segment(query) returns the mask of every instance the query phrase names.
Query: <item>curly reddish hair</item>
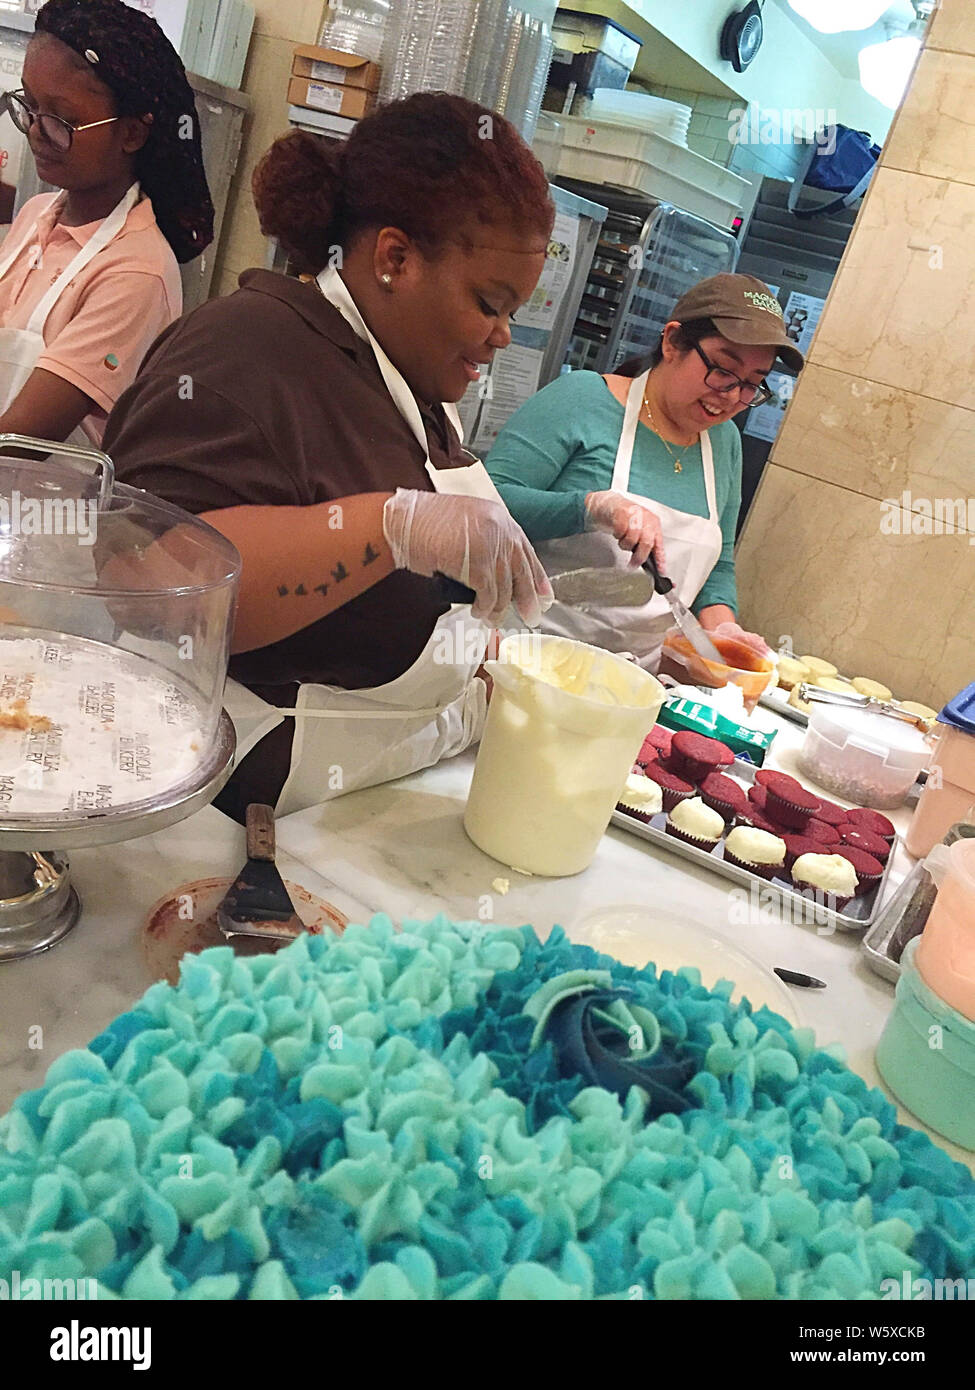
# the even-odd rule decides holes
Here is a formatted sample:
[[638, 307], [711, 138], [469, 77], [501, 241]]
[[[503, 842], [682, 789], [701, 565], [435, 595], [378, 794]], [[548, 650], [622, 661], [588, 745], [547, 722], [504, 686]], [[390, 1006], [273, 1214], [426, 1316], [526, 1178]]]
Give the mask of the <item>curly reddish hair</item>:
[[461, 97], [440, 93], [420, 93], [393, 103], [359, 122], [344, 144], [298, 130], [276, 141], [258, 164], [253, 177], [253, 193], [263, 233], [277, 238], [302, 271], [317, 273], [330, 261], [336, 247], [348, 248], [362, 231], [389, 226], [400, 228], [432, 258], [450, 242], [472, 245], [477, 227], [502, 227], [548, 240], [555, 214], [545, 173], [521, 136], [505, 118]]

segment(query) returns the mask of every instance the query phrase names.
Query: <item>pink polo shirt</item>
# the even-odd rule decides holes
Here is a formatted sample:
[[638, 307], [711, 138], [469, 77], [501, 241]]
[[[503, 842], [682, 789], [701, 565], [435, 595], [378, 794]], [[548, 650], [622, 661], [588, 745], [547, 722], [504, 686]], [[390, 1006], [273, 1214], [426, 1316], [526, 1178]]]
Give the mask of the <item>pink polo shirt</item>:
[[[95, 402], [96, 409], [82, 421], [82, 429], [99, 445], [107, 418], [121, 393], [133, 382], [146, 352], [160, 332], [182, 313], [182, 286], [178, 264], [155, 219], [151, 201], [145, 197], [132, 208], [120, 233], [75, 276], [52, 308], [43, 331], [45, 349], [35, 364], [75, 385]], [[99, 222], [69, 228], [54, 220], [58, 194], [42, 194], [28, 201], [10, 226], [11, 247], [21, 241], [36, 221], [38, 230], [0, 281], [0, 327], [26, 328], [38, 302], [99, 227]]]

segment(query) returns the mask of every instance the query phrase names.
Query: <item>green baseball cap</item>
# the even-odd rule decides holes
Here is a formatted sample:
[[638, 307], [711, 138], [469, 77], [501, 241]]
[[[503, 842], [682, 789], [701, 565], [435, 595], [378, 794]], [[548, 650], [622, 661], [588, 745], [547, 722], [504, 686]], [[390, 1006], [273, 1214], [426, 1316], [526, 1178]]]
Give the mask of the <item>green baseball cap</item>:
[[804, 357], [786, 333], [783, 311], [776, 297], [764, 282], [750, 275], [723, 273], [701, 281], [680, 298], [672, 311], [671, 318], [682, 323], [711, 318], [718, 333], [733, 343], [746, 346], [775, 347], [778, 358], [797, 373], [804, 367]]

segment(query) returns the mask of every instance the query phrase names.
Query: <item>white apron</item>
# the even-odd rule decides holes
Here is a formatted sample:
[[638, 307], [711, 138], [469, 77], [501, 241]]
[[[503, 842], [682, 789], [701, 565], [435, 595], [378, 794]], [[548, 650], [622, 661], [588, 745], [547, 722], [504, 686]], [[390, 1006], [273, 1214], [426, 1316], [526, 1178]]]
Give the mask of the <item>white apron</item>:
[[[634, 380], [628, 393], [611, 485], [612, 490], [654, 511], [659, 516], [665, 545], [667, 572], [680, 599], [690, 608], [722, 552], [723, 537], [718, 518], [712, 451], [707, 431], [700, 435], [701, 453], [709, 515], [704, 517], [684, 512], [628, 490], [637, 428], [649, 371]], [[585, 611], [556, 602], [542, 617], [542, 631], [583, 641], [614, 652], [632, 652], [646, 669], [656, 669], [664, 634], [675, 624], [665, 597], [657, 594], [643, 607], [604, 607]], [[590, 532], [540, 543], [535, 549], [550, 578], [577, 569], [628, 565], [629, 558], [612, 535], [600, 532]]]
[[[136, 181], [129, 189], [123, 198], [38, 302], [25, 329], [0, 328], [0, 412], [5, 411], [20, 393], [34, 369], [45, 348], [44, 329], [50, 313], [69, 284], [90, 261], [121, 232], [131, 209], [139, 198], [140, 187]], [[0, 279], [7, 274], [23, 252], [30, 246], [37, 230], [36, 220], [15, 247], [0, 259]], [[92, 442], [79, 424], [65, 442], [91, 447]], [[55, 194], [48, 209], [65, 194]]]
[[[438, 622], [422, 653], [408, 670], [386, 685], [350, 691], [316, 683], [301, 683], [295, 709], [273, 707], [231, 679], [227, 683], [224, 703], [234, 722], [238, 737], [237, 763], [288, 715], [296, 719], [290, 771], [275, 808], [278, 817], [296, 812], [354, 790], [396, 779], [459, 753], [480, 737], [486, 712], [486, 686], [473, 676], [484, 658], [490, 627], [472, 617], [470, 606], [454, 605]], [[426, 469], [438, 493], [502, 501], [481, 461], [466, 467], [437, 470], [430, 461], [421, 413], [409, 387], [367, 327], [336, 269], [321, 272], [318, 282], [322, 292], [359, 335], [370, 343], [389, 393], [426, 454]], [[455, 407], [443, 406], [460, 439], [464, 438]]]

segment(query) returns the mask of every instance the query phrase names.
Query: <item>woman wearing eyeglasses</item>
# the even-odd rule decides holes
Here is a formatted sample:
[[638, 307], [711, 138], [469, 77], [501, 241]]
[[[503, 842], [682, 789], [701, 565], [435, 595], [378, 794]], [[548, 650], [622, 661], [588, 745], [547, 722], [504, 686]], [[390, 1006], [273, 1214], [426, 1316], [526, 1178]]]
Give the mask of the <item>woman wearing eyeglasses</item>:
[[[780, 304], [765, 284], [751, 276], [725, 273], [700, 282], [677, 302], [656, 349], [648, 359], [630, 361], [608, 376], [580, 370], [558, 378], [523, 405], [502, 430], [487, 460], [488, 471], [513, 515], [527, 533], [550, 577], [585, 568], [644, 563], [652, 551], [659, 568], [673, 580], [677, 594], [707, 629], [765, 652], [765, 641], [738, 626], [733, 546], [741, 493], [741, 442], [732, 418], [748, 407], [771, 398], [764, 379], [778, 357], [798, 372], [804, 358], [786, 336]], [[666, 599], [656, 594], [644, 608], [570, 608], [556, 602], [543, 617], [543, 630], [633, 654], [649, 669], [656, 669], [664, 635], [673, 622]]]
[[193, 94], [178, 55], [154, 20], [119, 0], [51, 0], [37, 13], [35, 34], [26, 51], [22, 91], [3, 94], [3, 107], [28, 138], [40, 178], [63, 191], [30, 199], [15, 219], [0, 250], [0, 431], [83, 443], [100, 441], [108, 413], [133, 379], [151, 342], [183, 311], [179, 264], [198, 256], [212, 240], [213, 210], [205, 177]]

